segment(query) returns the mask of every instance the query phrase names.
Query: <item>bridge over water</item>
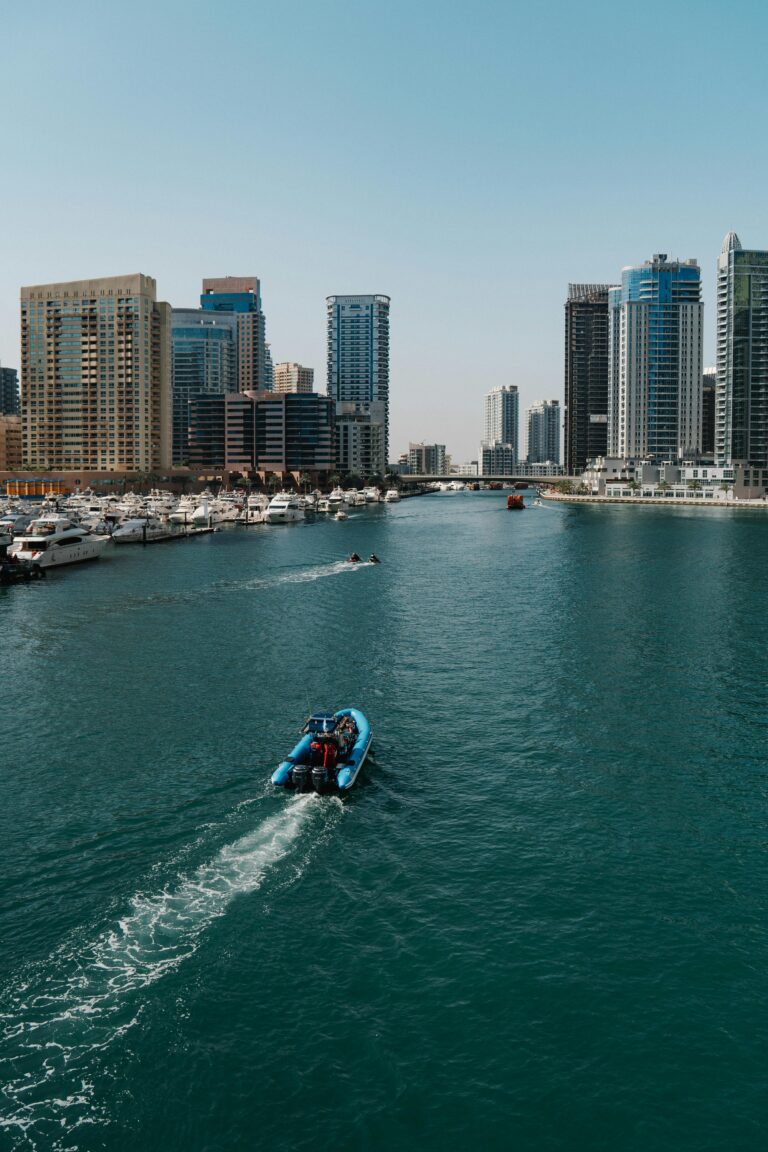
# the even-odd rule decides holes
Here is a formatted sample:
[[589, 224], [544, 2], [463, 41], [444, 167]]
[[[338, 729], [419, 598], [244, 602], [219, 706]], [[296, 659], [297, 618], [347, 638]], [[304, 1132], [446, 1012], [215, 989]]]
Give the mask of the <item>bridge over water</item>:
[[461, 475], [453, 474], [405, 474], [401, 477], [404, 482], [423, 483], [456, 481], [466, 483], [481, 482], [524, 483], [534, 486], [541, 484], [547, 485], [565, 481], [577, 484], [582, 480], [582, 476], [556, 475], [535, 476], [514, 474]]

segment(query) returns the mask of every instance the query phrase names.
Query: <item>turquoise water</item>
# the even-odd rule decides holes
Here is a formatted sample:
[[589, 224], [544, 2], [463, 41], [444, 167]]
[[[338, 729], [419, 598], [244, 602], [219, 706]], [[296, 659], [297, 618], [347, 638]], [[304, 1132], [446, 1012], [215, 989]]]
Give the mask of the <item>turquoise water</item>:
[[[768, 524], [753, 514], [713, 510], [552, 506], [509, 514], [499, 493], [434, 496], [352, 514], [347, 522], [229, 531], [176, 544], [127, 549], [29, 586], [0, 590], [2, 785], [0, 829], [0, 1148], [110, 1150], [441, 1150], [756, 1150], [765, 1147], [768, 783], [766, 723]], [[374, 754], [348, 801], [274, 795], [267, 782], [310, 707], [363, 707], [374, 726]], [[350, 550], [382, 557], [380, 567], [341, 564]]]

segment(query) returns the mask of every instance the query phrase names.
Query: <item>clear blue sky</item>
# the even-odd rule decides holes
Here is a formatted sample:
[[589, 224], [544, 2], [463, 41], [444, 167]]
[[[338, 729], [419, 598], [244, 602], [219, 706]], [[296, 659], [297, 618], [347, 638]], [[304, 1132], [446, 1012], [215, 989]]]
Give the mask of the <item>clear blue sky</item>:
[[474, 457], [481, 433], [482, 395], [493, 385], [517, 383], [523, 405], [563, 393], [563, 303], [569, 281], [616, 281], [621, 267], [662, 251], [702, 263], [706, 309], [705, 360], [712, 361], [714, 341], [714, 263], [725, 231], [735, 228], [746, 246], [768, 248], [766, 123], [768, 7], [758, 2], [514, 2], [256, 0], [134, 0], [130, 3], [45, 0], [29, 6], [5, 2], [0, 13], [0, 361], [18, 366], [18, 288], [22, 284], [142, 271], [157, 278], [159, 296], [177, 306], [195, 305], [203, 275], [259, 275], [274, 360], [295, 359], [316, 368], [316, 386], [325, 387], [325, 300], [330, 293], [385, 292], [392, 296], [392, 452], [403, 450], [409, 438], [444, 441], [456, 461]]

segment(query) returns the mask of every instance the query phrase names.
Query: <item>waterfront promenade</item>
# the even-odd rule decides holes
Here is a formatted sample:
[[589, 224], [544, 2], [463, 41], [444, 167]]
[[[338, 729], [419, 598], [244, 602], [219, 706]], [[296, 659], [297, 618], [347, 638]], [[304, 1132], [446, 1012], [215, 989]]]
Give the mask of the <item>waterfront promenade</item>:
[[672, 495], [665, 497], [645, 497], [638, 495], [627, 497], [592, 495], [584, 495], [545, 490], [541, 494], [542, 499], [552, 503], [585, 504], [610, 504], [630, 506], [661, 506], [670, 508], [690, 506], [712, 509], [732, 508], [768, 512], [768, 499], [729, 499], [718, 496], [707, 497], [703, 491], [697, 495], [684, 496]]

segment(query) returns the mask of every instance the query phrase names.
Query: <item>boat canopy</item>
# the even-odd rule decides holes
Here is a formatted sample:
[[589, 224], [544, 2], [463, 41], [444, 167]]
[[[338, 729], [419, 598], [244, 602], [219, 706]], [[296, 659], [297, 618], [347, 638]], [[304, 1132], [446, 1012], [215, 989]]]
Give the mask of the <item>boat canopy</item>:
[[318, 712], [312, 714], [307, 721], [305, 731], [311, 733], [330, 733], [334, 731], [337, 725], [337, 718], [332, 712]]

